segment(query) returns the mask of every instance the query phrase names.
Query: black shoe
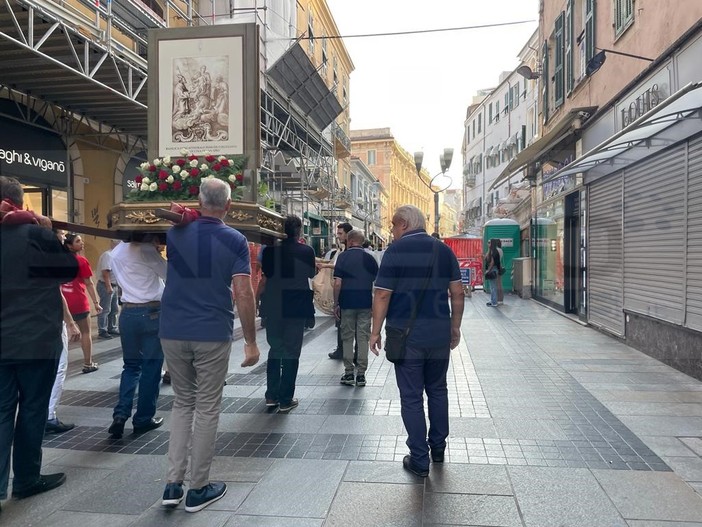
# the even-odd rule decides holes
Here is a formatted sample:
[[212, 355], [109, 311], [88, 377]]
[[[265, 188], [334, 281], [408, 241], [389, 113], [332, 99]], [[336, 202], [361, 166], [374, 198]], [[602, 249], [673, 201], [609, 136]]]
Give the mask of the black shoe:
[[158, 418], [153, 418], [145, 424], [137, 426], [134, 426], [133, 431], [134, 434], [140, 434], [159, 428], [163, 423], [163, 417], [156, 417]]
[[355, 385], [355, 381], [354, 374], [352, 373], [346, 373], [341, 377], [340, 382], [340, 384], [348, 385], [349, 386], [353, 386]]
[[278, 413], [287, 413], [298, 406], [300, 404], [299, 403], [298, 399], [291, 399], [293, 400], [289, 403], [285, 404], [280, 404], [278, 409]]
[[112, 336], [112, 335], [106, 332], [99, 332], [98, 334], [98, 338], [104, 339], [106, 340], [114, 338]]
[[186, 512], [197, 512], [203, 509], [209, 505], [220, 499], [226, 494], [227, 488], [226, 484], [222, 482], [212, 482], [207, 485], [199, 489], [190, 489], [187, 493], [185, 508]]
[[422, 477], [426, 477], [430, 474], [428, 469], [420, 469], [415, 466], [414, 465], [411, 460], [411, 455], [406, 455], [403, 459], [403, 468], [411, 472], [417, 476]]
[[343, 356], [343, 354], [338, 352], [336, 350], [327, 354], [330, 359], [338, 360], [342, 360]]
[[[166, 371], [163, 376], [162, 379], [163, 384], [167, 384], [170, 385], [171, 383], [171, 376], [169, 372], [167, 371]], [[226, 382], [225, 380], [225, 384], [226, 386]]]
[[74, 424], [61, 422], [57, 417], [53, 419], [47, 420], [45, 427], [45, 434], [58, 434], [66, 432], [74, 428], [75, 426]]
[[444, 462], [445, 452], [445, 447], [440, 449], [436, 448], [437, 449], [431, 449], [431, 458], [434, 463], [442, 463]]
[[305, 324], [305, 328], [307, 329], [311, 329], [315, 327], [316, 321], [314, 317], [309, 317], [311, 318], [306, 319]]
[[183, 482], [175, 482], [171, 483], [167, 483], [163, 494], [162, 501], [162, 506], [167, 507], [177, 507], [179, 503], [183, 500], [184, 495], [183, 486]]
[[121, 417], [114, 417], [113, 422], [109, 428], [108, 427], [108, 432], [113, 439], [120, 439], [123, 435], [126, 419]]
[[108, 334], [114, 336], [120, 336], [120, 332], [119, 331], [115, 329], [116, 330], [108, 330]]
[[360, 374], [356, 376], [356, 386], [361, 387], [367, 386], [366, 385], [366, 379], [364, 375]]
[[48, 491], [61, 486], [66, 480], [66, 475], [63, 473], [54, 473], [56, 474], [40, 475], [36, 483], [26, 489], [18, 490], [13, 490], [12, 497], [16, 499], [24, 499], [34, 495]]

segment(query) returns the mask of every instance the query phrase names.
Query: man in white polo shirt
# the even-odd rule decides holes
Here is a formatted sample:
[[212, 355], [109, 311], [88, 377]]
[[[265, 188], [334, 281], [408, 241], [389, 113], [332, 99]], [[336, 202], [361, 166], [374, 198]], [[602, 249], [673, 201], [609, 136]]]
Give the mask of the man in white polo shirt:
[[113, 422], [108, 430], [112, 438], [122, 438], [126, 421], [131, 417], [134, 395], [138, 385], [137, 409], [132, 419], [134, 434], [140, 434], [159, 427], [163, 424], [163, 417], [155, 417], [163, 360], [163, 353], [158, 333], [160, 324], [161, 302], [168, 265], [156, 247], [164, 242], [155, 235], [135, 235], [135, 241], [120, 244], [112, 250], [112, 272], [122, 291], [122, 308], [119, 318], [120, 335], [124, 364], [120, 382], [119, 399], [113, 413]]

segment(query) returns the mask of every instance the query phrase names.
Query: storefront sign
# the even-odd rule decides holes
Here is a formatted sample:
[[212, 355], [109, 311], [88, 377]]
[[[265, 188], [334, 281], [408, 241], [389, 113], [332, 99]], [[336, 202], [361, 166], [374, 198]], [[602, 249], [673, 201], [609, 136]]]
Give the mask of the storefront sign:
[[576, 179], [574, 174], [567, 175], [558, 177], [543, 183], [542, 187], [543, 193], [543, 200], [549, 199], [575, 188]]
[[[67, 149], [60, 136], [46, 129], [19, 120], [0, 117], [0, 173], [17, 178], [24, 183], [45, 184], [63, 188], [67, 186], [68, 167], [67, 162]], [[17, 113], [16, 108], [10, 108], [3, 102], [0, 106], [0, 114], [13, 115]], [[33, 122], [49, 129], [49, 124], [43, 119], [35, 114]]]
[[618, 116], [618, 125], [620, 130], [632, 123], [649, 111], [657, 106], [670, 95], [670, 74], [667, 67], [664, 67], [633, 90], [629, 96], [616, 105], [616, 113]]

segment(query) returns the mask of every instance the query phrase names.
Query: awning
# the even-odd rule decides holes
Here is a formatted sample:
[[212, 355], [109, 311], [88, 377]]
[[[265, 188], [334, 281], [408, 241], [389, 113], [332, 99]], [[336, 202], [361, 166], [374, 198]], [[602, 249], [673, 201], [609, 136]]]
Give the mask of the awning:
[[322, 222], [327, 223], [328, 220], [322, 216], [315, 213], [309, 211], [304, 213], [304, 217], [307, 218], [318, 221]]
[[575, 130], [580, 128], [581, 113], [586, 113], [590, 116], [596, 109], [596, 107], [582, 107], [572, 109], [562, 118], [560, 122], [542, 137], [528, 146], [516, 155], [502, 172], [492, 183], [487, 191], [493, 190], [516, 172], [522, 169], [530, 162], [537, 159], [542, 155], [552, 149], [565, 139], [573, 134]]
[[572, 174], [588, 172], [586, 182], [607, 175], [646, 158], [702, 130], [702, 82], [686, 86], [613, 136], [565, 167], [549, 175], [548, 180]]

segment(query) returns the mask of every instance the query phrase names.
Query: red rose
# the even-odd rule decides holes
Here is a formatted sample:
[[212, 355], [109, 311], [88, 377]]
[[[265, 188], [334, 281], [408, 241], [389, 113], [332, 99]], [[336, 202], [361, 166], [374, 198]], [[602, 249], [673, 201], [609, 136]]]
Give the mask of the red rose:
[[173, 184], [173, 189], [176, 190], [180, 190], [182, 187], [182, 183], [179, 181], [175, 181]]
[[164, 180], [168, 178], [169, 174], [166, 170], [160, 170], [158, 176], [158, 177], [160, 180]]
[[235, 177], [237, 181], [242, 182], [243, 180], [243, 174], [241, 173], [237, 173]]
[[188, 155], [188, 160], [192, 161], [194, 160], [198, 160], [198, 156], [196, 155], [190, 155], [189, 157]]
[[216, 161], [216, 157], [212, 155], [209, 155], [205, 157], [205, 160], [210, 163]]
[[211, 166], [212, 170], [217, 171], [221, 170], [222, 167], [221, 166], [218, 162]]
[[166, 191], [168, 188], [168, 184], [164, 182], [158, 184], [158, 190], [164, 192], [162, 191]]
[[181, 158], [180, 158], [176, 160], [176, 164], [181, 167], [183, 167], [187, 162], [185, 159]]
[[148, 169], [151, 172], [155, 172], [156, 170], [156, 166], [152, 165], [150, 165]]
[[236, 184], [232, 182], [229, 183], [229, 184], [232, 191], [236, 189]]
[[139, 175], [135, 177], [135, 182], [138, 186], [139, 185], [141, 184], [143, 180], [143, 176], [141, 175]]
[[199, 187], [195, 186], [190, 186], [189, 190], [189, 194], [193, 195], [197, 195], [199, 191]]
[[192, 168], [190, 171], [190, 176], [192, 177], [196, 177], [198, 176], [200, 172], [198, 168]]

